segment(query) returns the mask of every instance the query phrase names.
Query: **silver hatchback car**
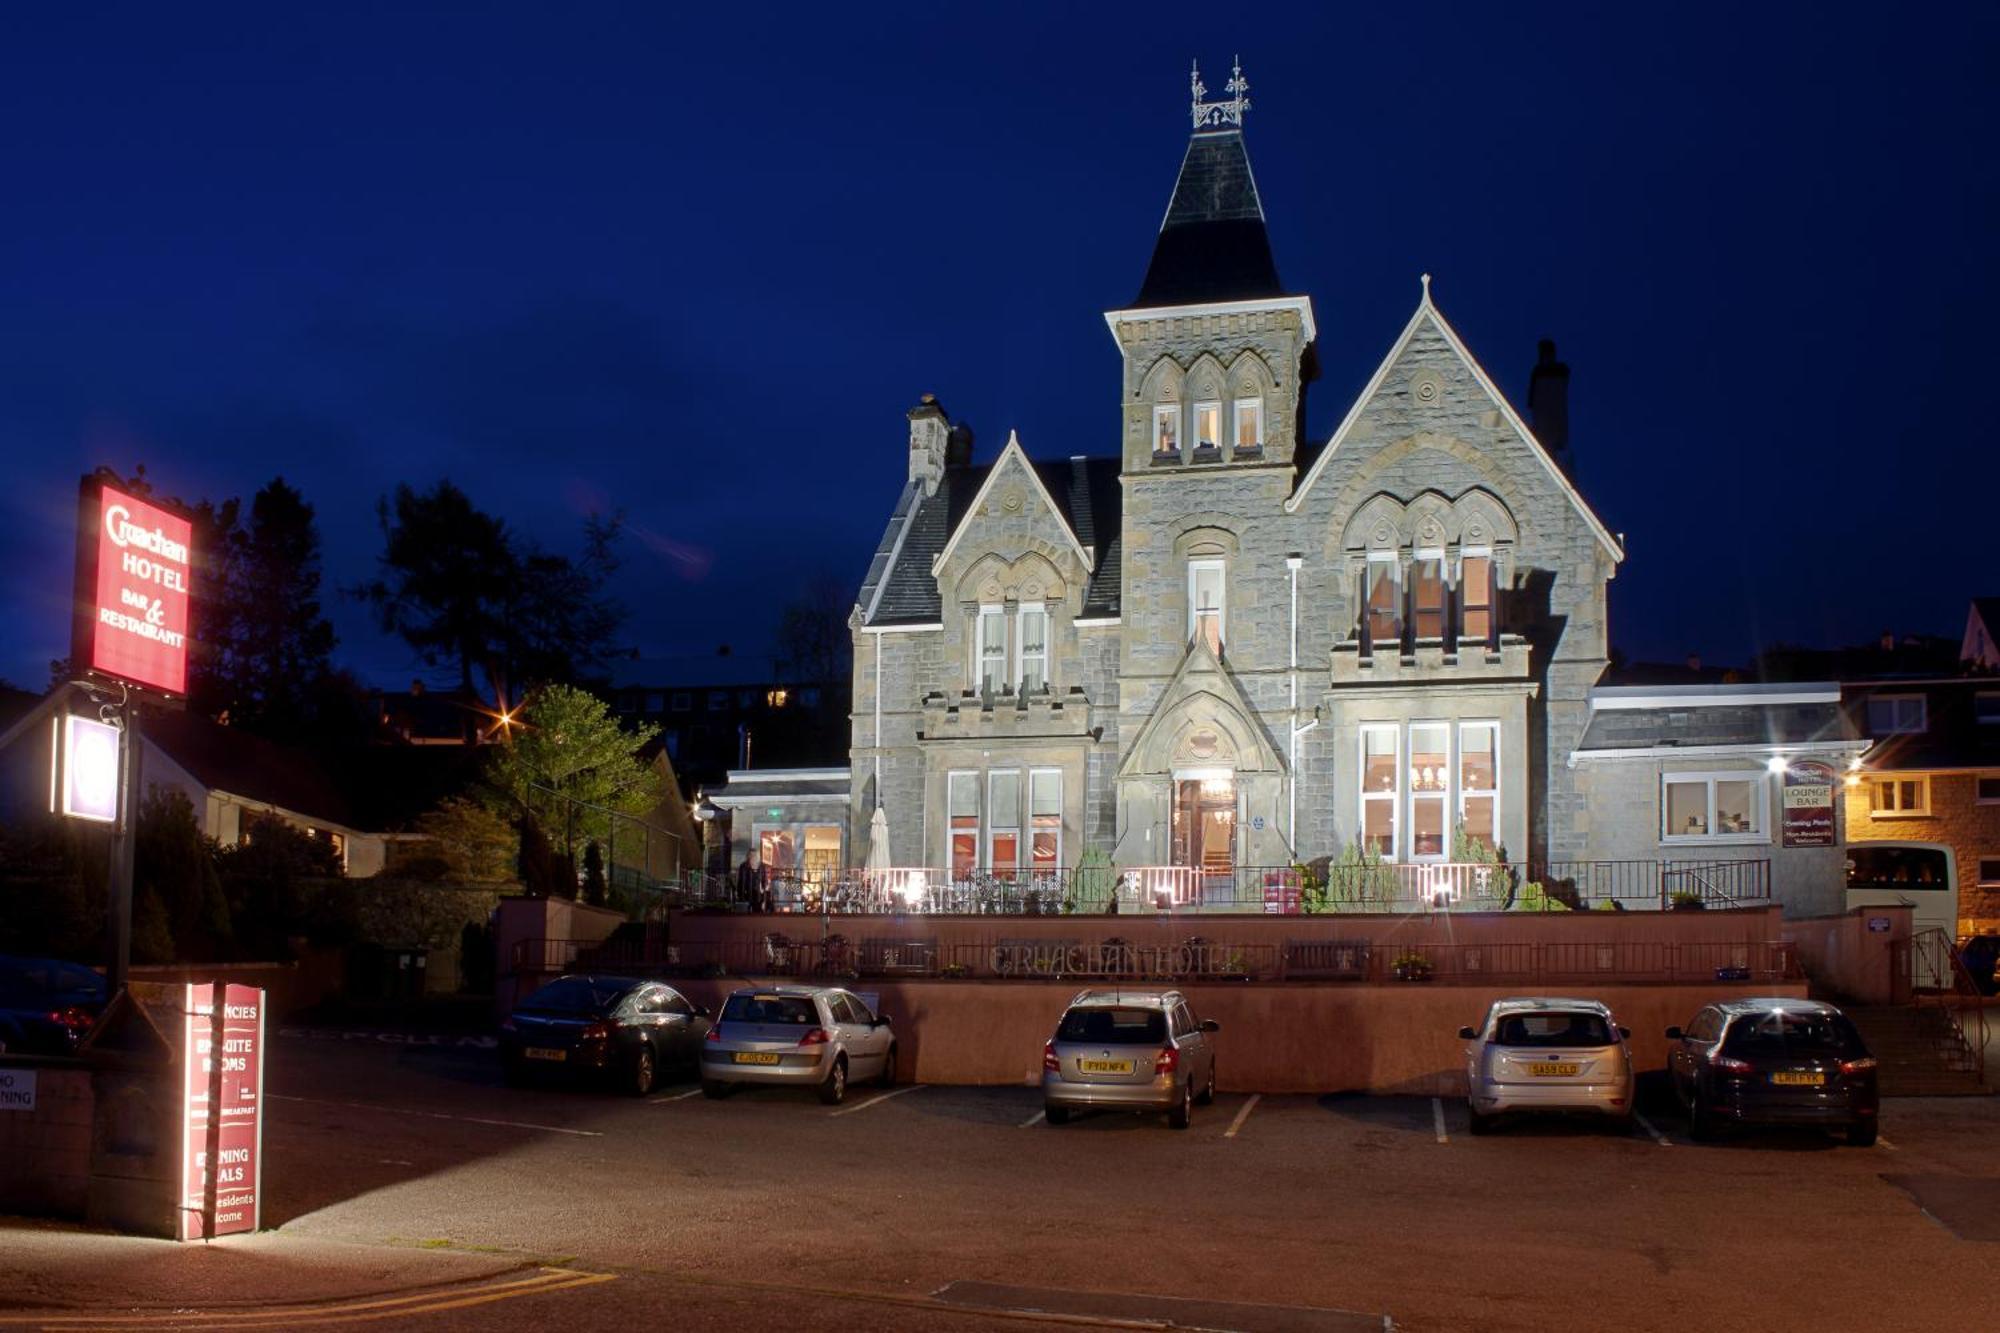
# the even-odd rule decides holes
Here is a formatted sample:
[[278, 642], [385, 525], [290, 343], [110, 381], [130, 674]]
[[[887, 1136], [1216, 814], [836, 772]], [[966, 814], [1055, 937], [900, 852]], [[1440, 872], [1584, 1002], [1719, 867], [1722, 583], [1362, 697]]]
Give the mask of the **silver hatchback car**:
[[887, 1017], [874, 1013], [861, 997], [840, 988], [780, 985], [739, 989], [727, 998], [703, 1042], [701, 1061], [702, 1091], [710, 1098], [722, 1097], [738, 1084], [769, 1084], [816, 1087], [821, 1101], [834, 1105], [844, 1100], [850, 1081], [872, 1079], [883, 1087], [894, 1083], [897, 1054], [895, 1035]]
[[1607, 1006], [1595, 1000], [1554, 997], [1520, 997], [1495, 1001], [1479, 1028], [1461, 1027], [1458, 1036], [1464, 1040], [1471, 1130], [1475, 1134], [1487, 1133], [1500, 1114], [1513, 1111], [1576, 1111], [1600, 1114], [1620, 1124], [1629, 1122], [1633, 1112], [1634, 1072], [1626, 1042], [1630, 1030], [1619, 1026]]
[[1179, 991], [1088, 990], [1074, 997], [1044, 1049], [1042, 1082], [1046, 1119], [1051, 1126], [1066, 1123], [1072, 1111], [1094, 1107], [1164, 1111], [1173, 1128], [1188, 1128], [1194, 1103], [1209, 1104], [1215, 1092], [1214, 1020], [1198, 1020]]

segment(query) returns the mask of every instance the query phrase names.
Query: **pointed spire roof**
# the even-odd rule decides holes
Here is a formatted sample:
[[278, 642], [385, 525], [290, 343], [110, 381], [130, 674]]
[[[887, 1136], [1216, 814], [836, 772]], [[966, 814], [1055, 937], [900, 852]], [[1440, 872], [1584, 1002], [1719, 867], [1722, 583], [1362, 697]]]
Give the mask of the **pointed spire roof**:
[[1205, 103], [1198, 72], [1193, 78], [1195, 125], [1142, 287], [1132, 308], [1156, 307], [1260, 299], [1284, 295], [1271, 251], [1263, 210], [1243, 140], [1242, 121], [1249, 104], [1239, 65], [1229, 87], [1235, 100], [1225, 103]]

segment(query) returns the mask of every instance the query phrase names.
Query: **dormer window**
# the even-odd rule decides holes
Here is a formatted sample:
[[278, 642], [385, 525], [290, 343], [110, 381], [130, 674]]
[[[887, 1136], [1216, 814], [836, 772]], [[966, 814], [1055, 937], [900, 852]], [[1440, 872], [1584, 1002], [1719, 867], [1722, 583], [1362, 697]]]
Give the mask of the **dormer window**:
[[1197, 402], [1194, 408], [1196, 441], [1197, 447], [1212, 449], [1219, 447], [1221, 436], [1221, 402], [1214, 400]]
[[992, 694], [1000, 692], [1007, 680], [1007, 630], [1005, 609], [998, 605], [985, 605], [980, 608], [977, 625], [979, 674], [979, 688], [983, 693]]
[[1239, 453], [1259, 452], [1264, 443], [1263, 403], [1261, 398], [1238, 398], [1234, 404], [1235, 420], [1235, 450]]
[[1170, 403], [1155, 405], [1153, 421], [1153, 453], [1158, 454], [1178, 454], [1180, 450], [1179, 437], [1179, 423], [1180, 413], [1178, 404]]
[[1048, 684], [1048, 612], [1044, 605], [1024, 605], [1018, 611], [1018, 669], [1016, 674], [1020, 691], [1025, 694], [1041, 691]]

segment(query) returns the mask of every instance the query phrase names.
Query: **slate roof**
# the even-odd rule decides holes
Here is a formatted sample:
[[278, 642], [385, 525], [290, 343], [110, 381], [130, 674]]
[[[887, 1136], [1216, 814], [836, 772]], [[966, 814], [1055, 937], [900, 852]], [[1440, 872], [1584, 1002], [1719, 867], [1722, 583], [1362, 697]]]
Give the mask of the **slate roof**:
[[1852, 723], [1865, 734], [1867, 726], [1868, 700], [1872, 694], [1924, 696], [1926, 730], [1878, 737], [1866, 758], [1870, 770], [1909, 771], [1948, 769], [2000, 769], [2000, 727], [1977, 722], [1976, 704], [1980, 696], [2000, 694], [2000, 678], [1972, 676], [1955, 679], [1876, 683], [1848, 687], [1842, 691]]
[[144, 736], [205, 787], [348, 827], [357, 827], [350, 802], [318, 761], [306, 754], [184, 711], [145, 712], [140, 723]]
[[1132, 308], [1141, 308], [1267, 298], [1284, 295], [1271, 250], [1264, 215], [1240, 128], [1197, 131], [1191, 138], [1147, 273]]
[[[934, 494], [926, 496], [917, 482], [905, 488], [858, 597], [864, 611], [874, 603], [871, 625], [924, 624], [940, 621], [943, 610], [932, 565], [964, 518], [994, 463], [947, 466]], [[1085, 592], [1082, 616], [1089, 618], [1118, 616], [1122, 560], [1120, 459], [1078, 457], [1060, 460], [1034, 460], [1031, 465], [1080, 544], [1094, 551], [1095, 561]]]
[[1717, 746], [1780, 745], [1858, 739], [1837, 701], [1830, 701], [1800, 703], [1671, 706], [1596, 710], [1578, 747], [1578, 752], [1665, 747], [1694, 749]]

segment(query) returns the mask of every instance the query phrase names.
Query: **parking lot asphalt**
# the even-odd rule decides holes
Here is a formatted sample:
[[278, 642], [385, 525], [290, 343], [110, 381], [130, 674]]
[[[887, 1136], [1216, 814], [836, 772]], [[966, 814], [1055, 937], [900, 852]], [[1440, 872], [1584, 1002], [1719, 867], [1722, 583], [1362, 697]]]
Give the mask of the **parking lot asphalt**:
[[300, 1239], [493, 1255], [604, 1277], [471, 1309], [420, 1310], [399, 1322], [422, 1328], [603, 1327], [666, 1316], [687, 1327], [985, 1328], [1037, 1319], [1157, 1328], [1203, 1301], [1203, 1327], [1264, 1328], [1549, 1329], [1969, 1327], [1993, 1311], [2000, 1249], [1990, 1238], [2000, 1199], [2000, 1107], [1993, 1098], [1889, 1100], [1878, 1147], [1854, 1150], [1816, 1132], [1751, 1133], [1714, 1145], [1691, 1144], [1680, 1115], [1655, 1101], [1627, 1133], [1580, 1121], [1524, 1122], [1474, 1140], [1461, 1103], [1413, 1097], [1222, 1095], [1180, 1133], [1153, 1117], [1101, 1113], [1051, 1128], [1032, 1087], [856, 1089], [844, 1107], [825, 1108], [807, 1091], [751, 1089], [714, 1102], [683, 1081], [642, 1100], [561, 1085], [503, 1088], [492, 1053], [475, 1045], [418, 1045], [289, 1033], [272, 1043], [265, 1221]]

